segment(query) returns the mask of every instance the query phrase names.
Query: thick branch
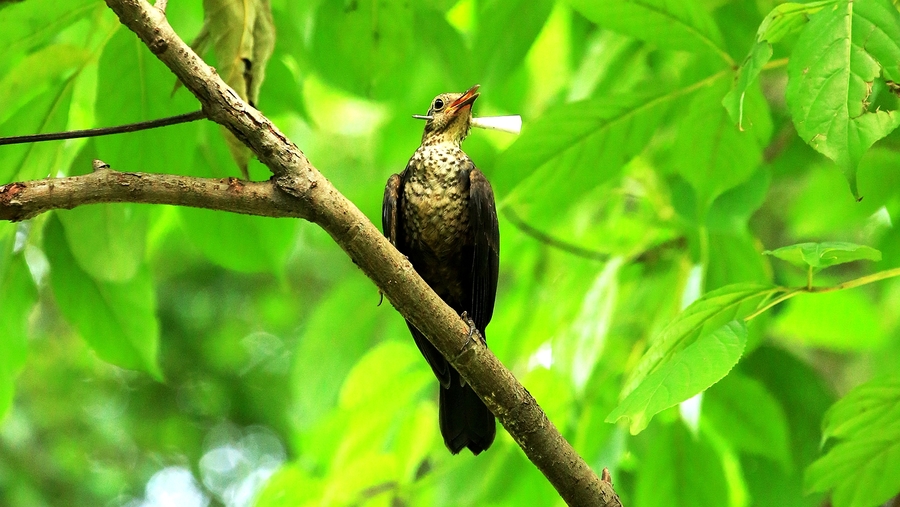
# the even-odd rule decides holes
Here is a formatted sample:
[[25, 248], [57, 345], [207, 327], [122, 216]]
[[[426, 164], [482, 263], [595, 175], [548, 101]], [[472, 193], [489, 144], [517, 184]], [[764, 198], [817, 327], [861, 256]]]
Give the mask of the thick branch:
[[[306, 218], [325, 229], [382, 291], [402, 315], [423, 331], [484, 400], [531, 460], [546, 476], [569, 505], [588, 506], [621, 506], [619, 500], [608, 481], [601, 481], [561, 435], [528, 392], [488, 349], [477, 340], [468, 340], [468, 327], [430, 288], [416, 273], [407, 259], [396, 250], [358, 209], [338, 192], [308, 161], [301, 151], [259, 112], [245, 103], [175, 34], [162, 13], [142, 0], [105, 0], [124, 24], [134, 31], [200, 101], [207, 116], [227, 128], [248, 146], [275, 175], [274, 183], [243, 183], [245, 189], [250, 188], [272, 198], [273, 208], [269, 216], [296, 216]], [[175, 204], [198, 205], [198, 201], [185, 197], [179, 200], [155, 186], [178, 185], [176, 176], [150, 182], [149, 175], [107, 172], [101, 174], [65, 179], [73, 188], [86, 182], [77, 178], [105, 180], [111, 203], [128, 193], [119, 184], [108, 180], [125, 177], [142, 183], [142, 195], [158, 197], [159, 201], [147, 199], [139, 202], [164, 202]], [[191, 185], [207, 185], [212, 198], [220, 197], [218, 209], [263, 214], [260, 209], [249, 203], [253, 198], [228, 196], [219, 185], [229, 186], [229, 181], [185, 179], [185, 192], [190, 194]], [[41, 185], [53, 187], [54, 183], [15, 183], [2, 187], [5, 195], [14, 194], [6, 202], [0, 201], [0, 216], [6, 216], [7, 208], [17, 206], [24, 217], [23, 205], [12, 203], [30, 189], [35, 190]], [[84, 202], [104, 202], [95, 194], [84, 190]], [[73, 201], [67, 201], [63, 207], [78, 205]], [[36, 213], [41, 211], [35, 207], [29, 212]]]
[[279, 217], [308, 218], [305, 209], [296, 206], [296, 200], [279, 189], [270, 181], [262, 182], [247, 182], [236, 178], [214, 179], [179, 176], [174, 175], [122, 172], [111, 170], [104, 165], [101, 169], [87, 175], [13, 183], [0, 186], [0, 220], [21, 221], [53, 209], [68, 209], [85, 204], [125, 202], [178, 205], [219, 210], [252, 215]]

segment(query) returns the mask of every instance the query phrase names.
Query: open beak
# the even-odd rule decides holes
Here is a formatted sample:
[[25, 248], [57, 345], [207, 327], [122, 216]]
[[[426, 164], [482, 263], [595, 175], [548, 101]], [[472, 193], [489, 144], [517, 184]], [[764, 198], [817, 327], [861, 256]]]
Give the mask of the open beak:
[[448, 106], [448, 112], [454, 114], [458, 111], [467, 106], [471, 107], [471, 106], [480, 94], [476, 93], [480, 86], [476, 84], [468, 90], [460, 97]]

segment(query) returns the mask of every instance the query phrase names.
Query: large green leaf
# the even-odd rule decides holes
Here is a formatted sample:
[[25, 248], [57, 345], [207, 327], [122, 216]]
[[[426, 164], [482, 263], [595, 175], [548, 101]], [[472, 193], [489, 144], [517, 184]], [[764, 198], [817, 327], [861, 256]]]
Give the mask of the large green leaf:
[[26, 358], [27, 348], [27, 332], [29, 311], [37, 299], [37, 293], [24, 258], [23, 251], [14, 252], [13, 248], [16, 235], [5, 231], [15, 229], [15, 225], [3, 222], [0, 226], [0, 321], [3, 330], [0, 334], [0, 376], [0, 422], [10, 406], [13, 398], [14, 381]]
[[[331, 82], [361, 96], [386, 97], [396, 97], [404, 92], [415, 68], [411, 63], [411, 58], [416, 57], [413, 20], [413, 11], [409, 2], [398, 0], [357, 0], [350, 2], [335, 0], [324, 0], [316, 12], [311, 52], [317, 70]], [[426, 31], [430, 27], [418, 27]]]
[[878, 109], [870, 111], [874, 81], [880, 78], [895, 82], [900, 81], [900, 70], [892, 62], [900, 61], [900, 13], [889, 0], [844, 0], [813, 15], [798, 40], [788, 66], [789, 79], [786, 96], [797, 133], [813, 148], [836, 162], [847, 178], [852, 194], [858, 198], [856, 172], [859, 161], [870, 146], [900, 125], [900, 116], [894, 112]]
[[738, 450], [747, 453], [766, 457], [781, 464], [784, 470], [790, 470], [791, 458], [789, 444], [789, 433], [787, 419], [779, 403], [760, 382], [736, 372], [732, 372], [708, 390], [703, 399], [701, 424], [711, 424], [718, 433]]
[[665, 361], [637, 385], [606, 418], [606, 422], [615, 422], [622, 418], [629, 418], [631, 434], [636, 434], [644, 429], [654, 415], [687, 399], [708, 388], [726, 375], [737, 362], [743, 353], [747, 337], [746, 326], [741, 322], [733, 321], [715, 330], [702, 335], [684, 348], [668, 355]]
[[[2, 13], [3, 23], [3, 29], [0, 33], [0, 47], [4, 47], [4, 52], [10, 52], [26, 50], [30, 47], [38, 45], [56, 37], [62, 29], [80, 20], [87, 18], [92, 11], [106, 10], [105, 6], [92, 0], [31, 0], [7, 7]], [[42, 70], [36, 67], [32, 70], [39, 72]]]
[[727, 61], [732, 61], [725, 50], [720, 31], [714, 20], [701, 4], [695, 0], [633, 0], [611, 1], [566, 0], [573, 8], [598, 25], [627, 34], [640, 39], [656, 43], [662, 48], [701, 52], [714, 52], [720, 55]]
[[623, 390], [623, 396], [627, 396], [652, 373], [671, 361], [674, 356], [697, 340], [701, 336], [721, 328], [732, 321], [739, 321], [754, 311], [763, 298], [773, 294], [777, 291], [773, 286], [756, 283], [740, 283], [726, 286], [703, 295], [683, 311], [655, 337], [650, 347], [630, 374]]
[[[0, 112], [0, 130], [6, 135], [18, 135], [64, 131], [68, 124], [75, 74], [79, 72], [90, 57], [90, 53], [79, 48], [62, 44], [48, 46], [24, 59], [0, 80], [0, 97], [4, 97], [4, 106]], [[29, 180], [53, 175], [68, 170], [62, 155], [67, 146], [61, 142], [4, 146], [0, 152], [0, 181]]]
[[[287, 257], [294, 242], [299, 221], [294, 219], [260, 217], [193, 208], [178, 208], [178, 215], [189, 239], [209, 260], [228, 269], [244, 272], [268, 272], [278, 274], [283, 273]], [[203, 177], [226, 177], [234, 167], [223, 139], [216, 133], [217, 127], [208, 124], [204, 126], [206, 134], [206, 143], [200, 145], [195, 151], [194, 164], [185, 172], [189, 175]]]
[[764, 254], [771, 255], [800, 267], [809, 267], [815, 270], [820, 270], [832, 266], [860, 260], [880, 261], [882, 257], [881, 252], [871, 247], [845, 242], [825, 242], [821, 243], [804, 243], [782, 247], [772, 251], [766, 250]]
[[[713, 200], [727, 190], [747, 180], [756, 170], [762, 158], [762, 147], [754, 132], [741, 132], [736, 128], [720, 105], [720, 101], [728, 86], [728, 82], [723, 79], [697, 93], [690, 104], [688, 111], [679, 124], [673, 153], [670, 163], [693, 187], [697, 193], [699, 210], [702, 217]], [[766, 130], [764, 125], [772, 121], [761, 119], [759, 131]]]
[[[481, 6], [478, 13], [478, 28], [474, 38], [473, 55], [480, 64], [479, 79], [488, 82], [504, 83], [509, 80], [509, 75], [521, 64], [551, 12], [554, 2], [547, 0], [491, 0], [477, 3]], [[460, 56], [451, 54], [447, 58], [455, 59]]]
[[636, 477], [634, 505], [645, 507], [705, 507], [730, 505], [725, 472], [721, 458], [708, 442], [692, 434], [681, 424], [659, 425], [646, 433], [646, 437], [650, 442], [640, 459]]
[[119, 283], [96, 281], [80, 268], [67, 242], [61, 221], [52, 216], [45, 229], [44, 248], [50, 263], [50, 282], [60, 311], [101, 358], [122, 367], [146, 371], [159, 380], [162, 376], [157, 361], [159, 334], [159, 324], [156, 317], [155, 293], [149, 271], [143, 266], [129, 282]]
[[670, 103], [682, 94], [674, 92], [658, 96], [621, 96], [595, 99], [557, 106], [533, 122], [526, 125], [521, 136], [503, 153], [491, 178], [497, 195], [509, 196], [515, 186], [520, 193], [541, 192], [545, 195], [567, 195], [566, 202], [570, 203], [589, 190], [613, 177], [628, 161], [642, 150], [655, 132]]
[[852, 438], [862, 434], [881, 431], [895, 422], [900, 420], [900, 376], [894, 375], [873, 380], [859, 386], [852, 390], [828, 410], [823, 419], [823, 440], [831, 438]]
[[807, 489], [811, 491], [820, 491], [833, 490], [832, 502], [835, 507], [874, 507], [882, 504], [897, 494], [900, 488], [900, 420], [894, 419], [885, 424], [872, 428], [836, 445], [824, 456], [809, 467], [806, 472], [804, 481]]

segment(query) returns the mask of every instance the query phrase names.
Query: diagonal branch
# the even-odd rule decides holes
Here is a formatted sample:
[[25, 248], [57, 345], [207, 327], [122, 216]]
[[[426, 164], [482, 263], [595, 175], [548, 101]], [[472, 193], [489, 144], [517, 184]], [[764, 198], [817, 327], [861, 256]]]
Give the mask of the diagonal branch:
[[133, 30], [199, 100], [207, 117], [229, 129], [273, 172], [273, 179], [263, 183], [240, 182], [241, 191], [233, 191], [239, 184], [231, 180], [214, 180], [100, 170], [90, 175], [37, 182], [13, 183], [0, 187], [0, 217], [14, 221], [57, 207], [72, 207], [86, 203], [130, 201], [188, 205], [271, 216], [297, 216], [321, 226], [391, 301], [398, 311], [424, 333], [476, 391], [533, 462], [540, 469], [570, 506], [622, 506], [606, 475], [602, 481], [565, 440], [531, 395], [479, 340], [468, 340], [468, 327], [415, 272], [407, 259], [399, 253], [355, 206], [345, 198], [267, 118], [246, 103], [174, 33], [161, 11], [142, 0], [106, 0], [124, 25]]

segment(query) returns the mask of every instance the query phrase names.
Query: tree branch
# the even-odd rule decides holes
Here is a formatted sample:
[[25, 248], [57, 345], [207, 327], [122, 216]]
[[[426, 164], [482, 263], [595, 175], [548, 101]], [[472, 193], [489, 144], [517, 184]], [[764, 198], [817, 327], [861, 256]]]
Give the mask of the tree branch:
[[11, 183], [0, 187], [0, 220], [21, 221], [54, 209], [68, 209], [87, 204], [125, 202], [178, 205], [271, 217], [308, 218], [305, 209], [298, 207], [294, 198], [284, 193], [270, 181], [262, 182], [250, 182], [232, 178], [216, 179], [116, 171], [101, 162], [102, 166], [94, 172], [86, 175]]
[[[622, 506], [608, 480], [600, 480], [542, 412], [534, 398], [479, 340], [468, 340], [468, 327], [452, 309], [442, 301], [416, 273], [407, 259], [399, 253], [355, 206], [344, 197], [309, 162], [303, 153], [258, 111], [244, 102], [220, 77], [175, 34], [162, 12], [142, 0], [105, 0], [125, 25], [130, 28], [200, 101], [207, 117], [222, 125], [243, 141], [274, 174], [274, 179], [264, 183], [239, 182], [241, 191], [232, 191], [239, 184], [231, 180], [209, 180], [100, 170], [90, 175], [37, 182], [13, 183], [1, 187], [0, 216], [18, 219], [57, 207], [71, 207], [85, 203], [128, 201], [179, 204], [271, 216], [298, 216], [320, 225], [381, 290], [400, 313], [422, 331], [447, 358], [484, 401], [532, 461], [539, 468], [570, 506]], [[262, 212], [271, 204], [270, 214]]]

